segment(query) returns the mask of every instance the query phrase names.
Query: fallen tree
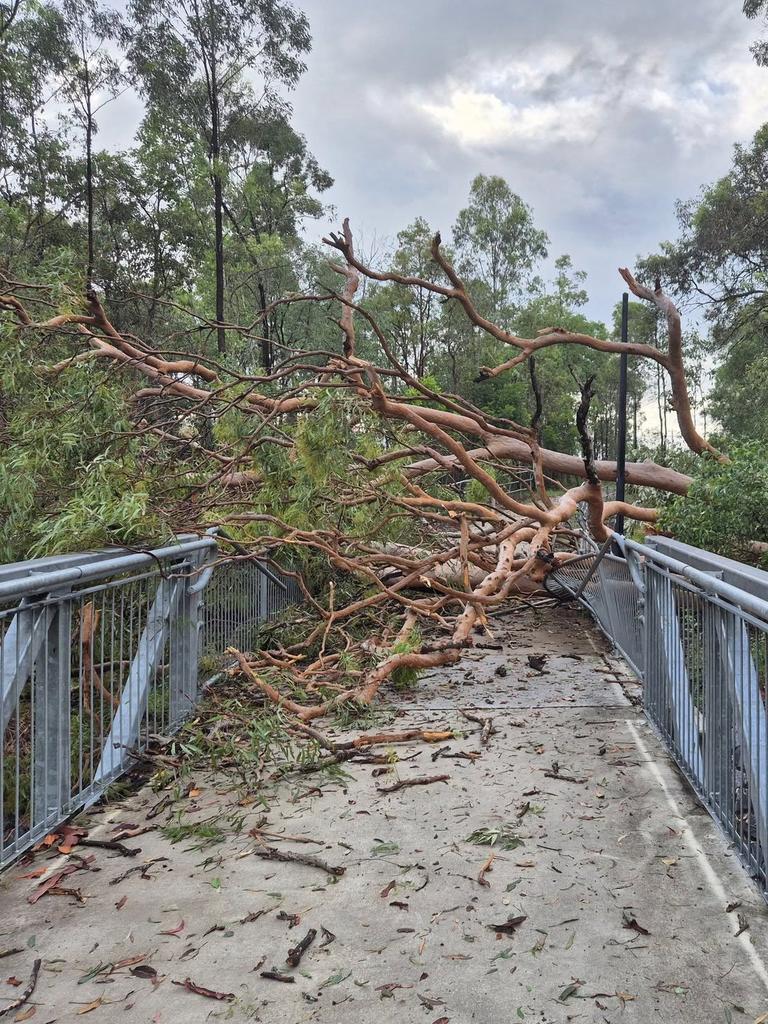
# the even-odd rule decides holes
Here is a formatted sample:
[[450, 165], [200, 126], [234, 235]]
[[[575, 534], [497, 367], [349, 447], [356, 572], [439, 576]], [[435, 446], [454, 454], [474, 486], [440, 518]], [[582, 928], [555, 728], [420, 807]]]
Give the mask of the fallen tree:
[[[238, 671], [261, 695], [305, 723], [348, 704], [369, 705], [387, 681], [402, 682], [423, 670], [455, 663], [501, 604], [537, 592], [546, 576], [575, 554], [577, 539], [584, 528], [597, 543], [610, 538], [613, 515], [653, 525], [656, 509], [606, 500], [602, 483], [615, 479], [616, 465], [594, 460], [588, 426], [592, 379], [581, 382], [576, 418], [581, 455], [542, 450], [538, 434], [541, 394], [530, 426], [490, 415], [458, 396], [438, 393], [401, 366], [383, 329], [356, 296], [363, 278], [427, 290], [458, 304], [477, 329], [508, 345], [514, 354], [498, 366], [478, 369], [483, 378], [513, 371], [546, 347], [572, 345], [654, 361], [667, 373], [681, 433], [692, 452], [722, 458], [693, 424], [683, 362], [680, 315], [658, 284], [650, 291], [625, 270], [619, 271], [633, 293], [664, 311], [669, 335], [667, 352], [648, 345], [629, 345], [549, 327], [532, 339], [519, 338], [484, 318], [435, 237], [431, 254], [446, 283], [375, 270], [357, 259], [348, 221], [341, 233], [325, 241], [343, 259], [331, 265], [344, 285], [339, 291], [286, 297], [282, 303], [323, 303], [334, 316], [340, 332], [339, 350], [290, 349], [267, 374], [250, 374], [199, 353], [164, 349], [119, 331], [93, 291], [75, 308], [51, 314], [49, 293], [14, 284], [0, 299], [0, 306], [41, 361], [38, 372], [47, 382], [77, 372], [95, 385], [99, 372], [125, 382], [132, 426], [123, 433], [141, 444], [143, 472], [155, 467], [154, 511], [169, 530], [199, 530], [222, 525], [234, 533], [239, 558], [261, 556], [293, 566], [308, 599], [301, 635], [256, 652], [232, 651]], [[686, 494], [691, 478], [650, 462], [629, 465], [628, 482], [680, 495]], [[357, 329], [362, 322], [384, 355], [380, 365], [358, 354]], [[571, 486], [552, 479], [552, 472], [580, 478]], [[249, 328], [225, 327], [256, 339], [258, 322]], [[64, 353], [50, 359], [51, 338]]]

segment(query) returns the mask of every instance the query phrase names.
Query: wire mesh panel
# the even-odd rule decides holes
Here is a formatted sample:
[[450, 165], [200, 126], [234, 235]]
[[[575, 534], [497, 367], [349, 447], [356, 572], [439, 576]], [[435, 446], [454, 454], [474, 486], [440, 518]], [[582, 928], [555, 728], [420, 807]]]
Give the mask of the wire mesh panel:
[[645, 709], [698, 794], [727, 833], [750, 871], [766, 892], [768, 888], [768, 717], [766, 713], [766, 688], [768, 684], [768, 622], [713, 594], [708, 594], [666, 568], [649, 561], [646, 567], [647, 597], [647, 667], [645, 691]]
[[592, 613], [601, 629], [616, 646], [638, 675], [643, 676], [644, 660], [642, 616], [643, 593], [638, 581], [639, 567], [630, 560], [635, 556], [630, 554], [629, 559], [610, 554], [606, 546], [565, 562], [546, 580], [547, 589], [557, 596], [579, 599]]
[[[615, 537], [607, 544], [563, 564], [548, 578], [547, 589], [561, 597], [578, 598], [644, 681], [644, 702], [646, 714], [706, 807], [728, 835], [751, 874], [768, 894], [768, 716], [765, 705], [768, 688], [768, 602], [760, 596], [768, 592], [768, 574], [749, 568], [749, 591], [720, 579], [723, 560], [697, 549], [688, 549], [694, 565], [683, 563], [649, 547]], [[615, 542], [626, 557], [622, 558], [608, 552]]]
[[[78, 808], [88, 805], [127, 770], [153, 737], [174, 732], [198, 699], [201, 656], [233, 645], [250, 647], [259, 623], [278, 614], [287, 604], [302, 599], [294, 580], [250, 561], [209, 565], [216, 553], [216, 541], [210, 537], [189, 539], [153, 552], [121, 554], [114, 551], [64, 556], [0, 567], [0, 866], [14, 858]], [[203, 614], [203, 591], [208, 609]]]
[[275, 569], [268, 569], [260, 562], [251, 559], [228, 562], [217, 566], [207, 587], [202, 651], [205, 656], [217, 658], [230, 646], [244, 651], [251, 650], [256, 646], [258, 630], [261, 624], [275, 618], [288, 606], [303, 601], [303, 595], [294, 578]]
[[0, 864], [7, 862], [79, 807], [89, 804], [130, 766], [136, 751], [145, 748], [152, 735], [165, 734], [176, 728], [197, 698], [198, 629], [200, 594], [194, 589], [200, 562], [214, 542], [197, 541], [152, 555], [129, 555], [78, 566], [71, 562], [59, 570], [47, 560], [46, 571], [3, 580], [0, 589]]

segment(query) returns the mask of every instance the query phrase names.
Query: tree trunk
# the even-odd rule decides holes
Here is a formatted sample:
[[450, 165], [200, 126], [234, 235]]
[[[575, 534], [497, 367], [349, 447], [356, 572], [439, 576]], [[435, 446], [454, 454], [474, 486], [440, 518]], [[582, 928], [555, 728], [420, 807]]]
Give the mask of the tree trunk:
[[220, 168], [221, 142], [216, 49], [215, 41], [212, 37], [211, 48], [210, 75], [211, 124], [211, 144], [210, 148], [211, 172], [214, 196], [215, 258], [215, 316], [217, 324], [217, 348], [220, 355], [226, 352], [226, 332], [224, 326], [224, 289], [225, 285], [223, 227], [223, 186]]
[[268, 302], [267, 304], [266, 290], [262, 279], [259, 277], [258, 284], [259, 297], [262, 316], [262, 335], [261, 340], [262, 364], [265, 374], [270, 374], [272, 369], [273, 358], [269, 319], [266, 313]]
[[93, 173], [92, 154], [93, 121], [92, 112], [92, 102], [90, 78], [87, 59], [84, 64], [84, 93], [86, 117], [86, 131], [85, 135], [86, 151], [86, 197], [87, 219], [87, 258], [86, 281], [88, 291], [92, 290], [93, 285], [94, 267]]

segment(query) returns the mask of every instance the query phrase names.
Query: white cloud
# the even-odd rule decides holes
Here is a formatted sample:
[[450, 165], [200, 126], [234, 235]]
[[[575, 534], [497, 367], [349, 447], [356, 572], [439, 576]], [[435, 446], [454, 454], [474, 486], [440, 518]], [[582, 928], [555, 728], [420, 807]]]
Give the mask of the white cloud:
[[492, 92], [457, 85], [448, 87], [446, 100], [440, 102], [418, 99], [411, 101], [417, 109], [447, 134], [464, 146], [507, 146], [514, 143], [532, 146], [569, 142], [588, 142], [594, 137], [598, 123], [596, 105], [589, 99], [566, 97], [557, 102], [531, 102], [519, 105], [505, 101]]
[[695, 67], [677, 62], [674, 53], [664, 54], [665, 59], [652, 52], [619, 55], [596, 37], [577, 50], [562, 46], [530, 53], [524, 58], [479, 67], [468, 59], [459, 71], [426, 89], [405, 88], [398, 99], [389, 93], [381, 105], [396, 103], [403, 117], [417, 116], [466, 149], [539, 149], [562, 144], [591, 145], [598, 139], [620, 145], [625, 118], [647, 116], [669, 135], [682, 154], [689, 156], [716, 139], [749, 136], [768, 114], [768, 74], [739, 55], [711, 53]]

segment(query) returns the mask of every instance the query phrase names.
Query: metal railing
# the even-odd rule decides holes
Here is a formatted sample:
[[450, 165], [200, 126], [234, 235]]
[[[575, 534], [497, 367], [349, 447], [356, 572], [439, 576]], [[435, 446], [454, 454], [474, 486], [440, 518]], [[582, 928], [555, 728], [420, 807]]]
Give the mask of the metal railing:
[[768, 689], [768, 574], [684, 545], [664, 540], [662, 550], [618, 537], [602, 547], [569, 562], [553, 574], [550, 590], [582, 601], [644, 682], [644, 710], [700, 799], [727, 834], [752, 875], [768, 895], [768, 715], [765, 708]]
[[217, 544], [213, 537], [182, 537], [176, 544], [146, 552], [104, 551], [35, 560], [0, 567], [0, 868], [28, 848], [73, 812], [93, 802], [132, 765], [154, 735], [167, 735], [179, 727], [198, 699], [201, 657], [222, 652], [228, 645], [255, 646], [258, 624], [300, 597], [293, 581], [252, 560], [216, 564]]
[[290, 605], [303, 601], [303, 595], [295, 579], [273, 571], [260, 563], [245, 560], [226, 562], [216, 567], [207, 586], [201, 653], [206, 656], [219, 657], [229, 646], [249, 650], [255, 646], [259, 627], [266, 620], [273, 618]]

